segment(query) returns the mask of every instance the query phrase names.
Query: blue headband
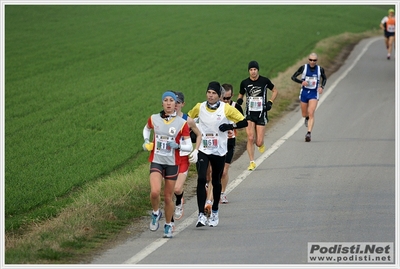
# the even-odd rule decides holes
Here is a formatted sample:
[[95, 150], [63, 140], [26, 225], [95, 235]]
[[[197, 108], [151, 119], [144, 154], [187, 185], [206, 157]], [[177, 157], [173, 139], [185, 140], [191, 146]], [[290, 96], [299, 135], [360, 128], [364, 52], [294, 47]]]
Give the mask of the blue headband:
[[176, 94], [170, 91], [166, 91], [162, 96], [162, 103], [166, 97], [171, 97], [176, 103]]

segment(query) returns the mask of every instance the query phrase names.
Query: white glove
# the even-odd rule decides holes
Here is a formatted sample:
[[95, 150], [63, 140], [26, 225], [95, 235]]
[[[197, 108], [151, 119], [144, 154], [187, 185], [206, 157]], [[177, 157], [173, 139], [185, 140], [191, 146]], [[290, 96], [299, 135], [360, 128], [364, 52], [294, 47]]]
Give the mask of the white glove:
[[189, 158], [189, 162], [192, 163], [197, 163], [198, 159], [198, 150], [196, 149], [191, 152], [193, 153], [190, 153]]

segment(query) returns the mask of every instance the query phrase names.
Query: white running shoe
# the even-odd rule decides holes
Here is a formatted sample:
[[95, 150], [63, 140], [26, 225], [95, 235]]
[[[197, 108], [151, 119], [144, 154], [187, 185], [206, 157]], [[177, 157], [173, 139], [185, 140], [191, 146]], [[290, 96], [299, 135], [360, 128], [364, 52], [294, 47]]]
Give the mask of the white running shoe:
[[196, 224], [196, 227], [202, 227], [206, 225], [207, 220], [206, 216], [202, 213], [200, 213], [198, 217], [198, 220]]
[[225, 193], [221, 193], [220, 202], [220, 203], [225, 204], [229, 203], [228, 202], [228, 201], [227, 197]]
[[152, 213], [151, 215], [152, 219], [151, 218], [150, 226], [149, 226], [151, 231], [155, 231], [158, 230], [159, 226], [159, 221], [162, 215], [162, 213], [160, 210], [158, 215], [156, 215]]
[[164, 227], [164, 236], [162, 237], [167, 238], [171, 238], [173, 237], [172, 232], [173, 234], [173, 229], [172, 225], [169, 225], [165, 224]]
[[184, 211], [183, 207], [184, 201], [182, 197], [181, 204], [176, 206], [175, 207], [174, 218], [177, 220], [181, 219], [183, 215]]
[[211, 214], [211, 216], [208, 221], [208, 223], [210, 227], [214, 227], [218, 225], [219, 221], [218, 211], [213, 211]]

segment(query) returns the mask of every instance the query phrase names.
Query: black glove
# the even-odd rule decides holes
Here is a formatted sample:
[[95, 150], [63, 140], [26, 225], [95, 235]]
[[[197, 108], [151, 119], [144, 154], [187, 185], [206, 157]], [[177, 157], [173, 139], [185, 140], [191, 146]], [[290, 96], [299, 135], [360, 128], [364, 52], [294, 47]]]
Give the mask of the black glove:
[[233, 124], [228, 124], [224, 123], [225, 124], [221, 124], [219, 127], [219, 130], [223, 132], [227, 131], [228, 130], [232, 130], [234, 129]]
[[237, 101], [237, 104], [242, 105], [243, 104], [243, 100], [244, 99], [241, 98], [237, 99], [236, 103]]
[[272, 101], [268, 101], [266, 105], [265, 110], [268, 111], [271, 109], [273, 104]]

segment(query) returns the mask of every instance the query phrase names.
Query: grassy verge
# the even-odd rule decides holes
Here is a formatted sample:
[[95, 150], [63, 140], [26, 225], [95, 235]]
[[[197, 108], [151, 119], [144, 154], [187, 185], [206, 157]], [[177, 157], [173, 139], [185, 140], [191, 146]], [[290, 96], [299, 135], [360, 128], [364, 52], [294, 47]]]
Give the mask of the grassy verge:
[[[141, 133], [146, 117], [160, 109], [159, 97], [166, 89], [181, 90], [187, 95], [186, 106], [191, 108], [197, 100], [203, 100], [205, 87], [210, 80], [232, 83], [236, 88], [245, 74], [249, 59], [257, 59], [261, 67], [260, 73], [273, 78], [295, 63], [322, 39], [340, 34], [344, 31], [358, 33], [378, 27], [381, 16], [388, 11], [385, 6], [349, 5], [262, 5], [256, 6], [229, 5], [201, 6], [187, 5], [155, 6], [137, 5], [6, 5], [5, 10], [5, 180], [5, 231], [14, 232], [32, 222], [36, 223], [59, 215], [63, 209], [71, 205], [81, 189], [122, 168], [129, 173], [146, 161], [146, 153], [141, 150]], [[310, 20], [310, 11], [315, 25], [306, 31], [302, 22]], [[274, 104], [275, 109], [286, 106], [291, 99], [281, 98], [281, 102]], [[287, 86], [277, 81], [282, 95]], [[338, 52], [331, 50], [326, 55]], [[285, 23], [281, 22], [285, 13]]]
[[[128, 172], [123, 169], [118, 170], [96, 182], [87, 184], [70, 197], [71, 203], [61, 211], [59, 215], [46, 221], [40, 221], [26, 225], [15, 231], [7, 233], [5, 239], [5, 264], [19, 264], [23, 263], [38, 264], [54, 264], [81, 263], [108, 242], [112, 241], [120, 232], [133, 223], [137, 222], [144, 216], [148, 216], [149, 204], [148, 164], [143, 164], [133, 171]], [[279, 118], [296, 105], [298, 94], [298, 85], [291, 81], [290, 77], [300, 65], [306, 62], [307, 54], [292, 66], [271, 79], [279, 90], [279, 96], [269, 116], [272, 122], [278, 122]], [[325, 39], [318, 43], [313, 50], [319, 54], [319, 64], [325, 68], [330, 69], [337, 64], [335, 60], [345, 48], [352, 44], [358, 43], [360, 39], [381, 34], [377, 30], [360, 34], [353, 34], [347, 33]], [[239, 132], [238, 143], [246, 142], [245, 132]], [[195, 168], [191, 165], [189, 177], [195, 177]], [[329, 76], [327, 85], [329, 88]]]

